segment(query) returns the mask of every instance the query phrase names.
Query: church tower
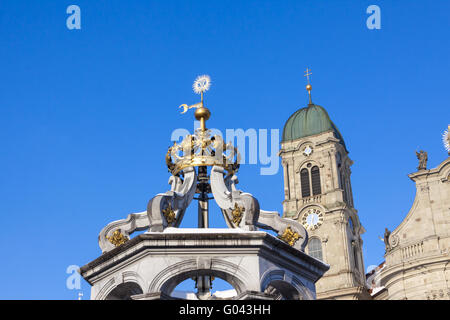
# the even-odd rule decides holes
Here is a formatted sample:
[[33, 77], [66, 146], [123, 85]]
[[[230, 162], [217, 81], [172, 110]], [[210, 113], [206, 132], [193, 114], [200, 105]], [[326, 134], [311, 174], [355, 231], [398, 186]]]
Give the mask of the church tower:
[[328, 264], [330, 268], [316, 284], [317, 299], [371, 299], [365, 287], [365, 276], [362, 251], [362, 243], [361, 234], [365, 232], [354, 206], [351, 184], [351, 172], [350, 167], [353, 163], [348, 154], [344, 139], [324, 108], [313, 103], [311, 97], [311, 85], [308, 83], [309, 104], [305, 107], [298, 110], [290, 116], [284, 127], [282, 138], [280, 154], [284, 173], [284, 187], [283, 216], [299, 221], [308, 231], [309, 238], [306, 251], [310, 255]]

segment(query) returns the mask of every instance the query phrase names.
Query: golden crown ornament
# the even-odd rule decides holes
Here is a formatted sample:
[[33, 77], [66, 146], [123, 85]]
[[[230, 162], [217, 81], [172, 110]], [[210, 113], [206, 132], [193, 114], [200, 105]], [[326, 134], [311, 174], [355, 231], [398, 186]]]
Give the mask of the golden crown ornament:
[[239, 169], [240, 155], [236, 147], [229, 143], [225, 143], [222, 137], [218, 135], [211, 136], [211, 130], [207, 129], [205, 124], [211, 114], [209, 110], [205, 106], [203, 99], [203, 95], [205, 91], [209, 90], [211, 82], [209, 75], [203, 75], [198, 77], [194, 82], [193, 87], [194, 92], [201, 95], [201, 102], [190, 105], [183, 104], [178, 108], [183, 108], [182, 114], [186, 113], [189, 109], [196, 108], [194, 115], [196, 119], [200, 121], [200, 128], [196, 130], [193, 135], [188, 135], [178, 144], [175, 142], [173, 146], [169, 147], [166, 157], [166, 164], [170, 172], [174, 175], [178, 175], [183, 169], [193, 166], [220, 166], [224, 168], [231, 174], [235, 172]]
[[125, 219], [111, 222], [99, 234], [99, 244], [103, 252], [113, 250], [115, 246], [128, 240], [133, 232], [147, 229], [148, 232], [162, 233], [166, 228], [179, 228], [185, 213], [193, 199], [198, 201], [198, 227], [204, 229], [209, 227], [209, 200], [213, 199], [220, 209], [229, 228], [240, 229], [246, 231], [256, 231], [260, 228], [272, 230], [277, 233], [280, 239], [296, 249], [303, 251], [307, 243], [307, 231], [299, 222], [289, 219], [282, 218], [278, 212], [261, 210], [258, 200], [249, 193], [238, 189], [236, 185], [240, 182], [237, 177], [240, 161], [240, 155], [236, 147], [229, 143], [225, 143], [221, 135], [212, 135], [212, 131], [206, 128], [206, 122], [212, 114], [205, 105], [203, 97], [205, 92], [209, 90], [211, 83], [211, 78], [205, 74], [196, 78], [193, 87], [195, 93], [201, 95], [201, 101], [192, 105], [182, 104], [182, 115], [191, 109], [195, 109], [194, 115], [196, 119], [200, 121], [200, 127], [191, 134], [187, 135], [182, 141], [169, 147], [165, 157], [166, 164], [171, 174], [168, 181], [171, 189], [163, 193], [159, 193], [149, 200], [146, 212], [131, 214]]

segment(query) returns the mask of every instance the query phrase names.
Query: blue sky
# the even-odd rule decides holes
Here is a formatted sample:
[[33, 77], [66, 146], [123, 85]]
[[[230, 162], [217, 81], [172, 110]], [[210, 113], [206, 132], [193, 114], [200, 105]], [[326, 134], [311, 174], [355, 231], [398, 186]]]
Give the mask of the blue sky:
[[[101, 255], [96, 241], [99, 231], [110, 221], [125, 218], [127, 214], [145, 210], [148, 200], [156, 194], [167, 190], [168, 173], [163, 160], [175, 128], [192, 129], [192, 114], [179, 115], [179, 104], [197, 102], [198, 98], [192, 91], [191, 84], [197, 75], [206, 73], [212, 77], [213, 85], [205, 98], [213, 115], [207, 125], [224, 131], [228, 128], [282, 129], [289, 116], [308, 102], [303, 74], [307, 67], [312, 69], [313, 101], [325, 108], [343, 135], [353, 161], [352, 184], [356, 208], [367, 232], [363, 235], [365, 267], [383, 262], [384, 245], [378, 238], [387, 226], [391, 231], [403, 220], [413, 202], [415, 187], [406, 175], [416, 170], [417, 160], [414, 152], [418, 148], [428, 151], [430, 167], [435, 167], [447, 157], [440, 138], [450, 120], [448, 101], [450, 3], [446, 1], [141, 1], [61, 1], [3, 0], [0, 4], [0, 210], [3, 228], [0, 234], [2, 283], [0, 299], [76, 299], [79, 291], [66, 289], [66, 268], [73, 264], [81, 266]], [[260, 175], [259, 165], [242, 165], [239, 175], [240, 188], [256, 196], [264, 210], [282, 210], [283, 190], [283, 172], [269, 176]], [[369, 30], [366, 26], [366, 7], [376, 3], [381, 9], [381, 30]], [[68, 30], [66, 9], [71, 3], [81, 7], [81, 30]], [[196, 213], [194, 209], [186, 214], [184, 226], [195, 226]], [[213, 226], [223, 226], [217, 210], [212, 211]], [[82, 282], [85, 299], [89, 296], [89, 284]]]

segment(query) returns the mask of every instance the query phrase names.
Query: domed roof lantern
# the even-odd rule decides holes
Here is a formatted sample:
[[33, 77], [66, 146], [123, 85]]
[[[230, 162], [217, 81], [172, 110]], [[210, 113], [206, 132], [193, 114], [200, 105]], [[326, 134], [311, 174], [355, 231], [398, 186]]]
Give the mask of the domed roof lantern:
[[283, 129], [282, 142], [287, 142], [310, 136], [315, 135], [329, 131], [332, 131], [334, 135], [343, 145], [345, 148], [345, 144], [342, 136], [337, 128], [330, 118], [326, 110], [321, 106], [317, 105], [312, 102], [311, 93], [312, 87], [309, 82], [309, 76], [312, 74], [310, 69], [306, 69], [305, 75], [308, 80], [306, 87], [309, 97], [309, 101], [308, 106], [300, 109], [293, 113], [288, 119]]

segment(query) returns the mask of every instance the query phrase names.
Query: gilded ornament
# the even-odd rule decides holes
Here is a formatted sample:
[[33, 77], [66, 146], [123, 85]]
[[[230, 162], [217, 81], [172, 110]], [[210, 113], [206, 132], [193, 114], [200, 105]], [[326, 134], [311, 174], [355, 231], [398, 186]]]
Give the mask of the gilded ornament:
[[311, 70], [312, 69], [307, 68], [305, 72], [305, 75], [303, 76], [307, 77], [308, 84], [306, 86], [307, 92], [308, 90], [309, 98], [309, 104], [313, 104], [312, 103], [311, 93], [312, 87], [310, 83], [310, 79], [309, 76], [312, 75]]
[[235, 225], [239, 225], [242, 219], [243, 213], [245, 212], [245, 208], [243, 207], [239, 207], [237, 203], [236, 202], [233, 211], [232, 209], [232, 214], [233, 222]]
[[219, 166], [224, 167], [230, 173], [234, 173], [239, 169], [240, 155], [236, 147], [229, 143], [225, 143], [222, 137], [218, 135], [211, 136], [211, 130], [205, 130], [197, 129], [193, 135], [187, 135], [180, 144], [175, 143], [168, 151], [165, 158], [167, 167], [173, 175], [177, 175], [185, 168], [193, 166]]
[[291, 229], [291, 227], [287, 227], [281, 236], [279, 236], [277, 237], [290, 245], [290, 246], [294, 246], [294, 245], [299, 238], [303, 238], [301, 235]]
[[120, 232], [120, 230], [119, 229], [114, 231], [111, 237], [106, 236], [106, 239], [116, 247], [123, 244], [128, 241], [128, 238]]
[[166, 219], [167, 222], [170, 226], [176, 220], [176, 216], [174, 211], [172, 208], [170, 202], [166, 208], [162, 210], [163, 214]]
[[200, 128], [196, 130], [193, 135], [187, 135], [180, 144], [174, 144], [168, 151], [166, 155], [166, 164], [170, 172], [174, 175], [179, 175], [182, 170], [188, 167], [197, 166], [220, 166], [225, 168], [229, 174], [233, 174], [239, 169], [240, 155], [237, 149], [230, 143], [225, 143], [220, 135], [211, 136], [211, 131], [205, 128], [205, 121], [208, 120], [211, 114], [204, 104], [203, 97], [204, 92], [210, 89], [211, 78], [208, 75], [198, 76], [193, 85], [194, 92], [201, 95], [201, 102], [190, 105], [184, 104], [179, 106], [183, 109], [182, 114], [187, 112], [190, 109], [195, 108], [194, 117], [200, 121]]

